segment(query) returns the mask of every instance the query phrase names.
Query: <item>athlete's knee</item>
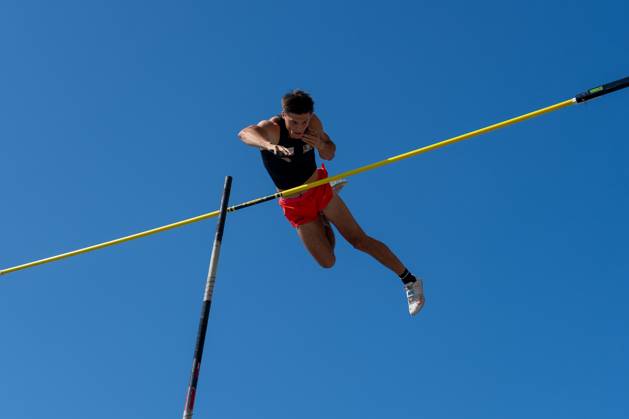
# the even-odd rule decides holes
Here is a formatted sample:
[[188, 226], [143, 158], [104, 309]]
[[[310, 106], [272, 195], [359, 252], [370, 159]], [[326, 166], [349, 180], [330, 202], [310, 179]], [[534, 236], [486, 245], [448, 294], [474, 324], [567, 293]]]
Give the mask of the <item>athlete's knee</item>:
[[317, 258], [317, 261], [321, 267], [328, 269], [333, 267], [335, 263], [336, 259], [334, 254], [331, 254], [324, 257], [321, 257]]

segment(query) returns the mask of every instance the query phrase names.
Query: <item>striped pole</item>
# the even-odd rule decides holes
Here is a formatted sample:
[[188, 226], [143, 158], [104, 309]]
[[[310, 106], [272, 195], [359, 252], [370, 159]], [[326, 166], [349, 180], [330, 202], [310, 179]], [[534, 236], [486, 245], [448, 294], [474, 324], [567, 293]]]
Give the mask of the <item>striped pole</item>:
[[[629, 77], [590, 89], [572, 98], [553, 105], [461, 135], [371, 164], [280, 192], [245, 202], [226, 209], [231, 212], [281, 197], [287, 197], [330, 182], [371, 170], [431, 151], [517, 123], [579, 103], [623, 89], [629, 86]], [[0, 275], [6, 274], [70, 257], [107, 247], [179, 227], [218, 216], [220, 211], [214, 211], [208, 213], [142, 232], [106, 242], [47, 258], [0, 270]]]
[[198, 381], [203, 353], [212, 298], [216, 277], [218, 263], [227, 211], [227, 206], [231, 188], [232, 178], [228, 175], [225, 180], [224, 188], [214, 242], [211, 257], [202, 306], [193, 360], [191, 375], [186, 397], [183, 415], [183, 419], [188, 419], [192, 418], [196, 395]]

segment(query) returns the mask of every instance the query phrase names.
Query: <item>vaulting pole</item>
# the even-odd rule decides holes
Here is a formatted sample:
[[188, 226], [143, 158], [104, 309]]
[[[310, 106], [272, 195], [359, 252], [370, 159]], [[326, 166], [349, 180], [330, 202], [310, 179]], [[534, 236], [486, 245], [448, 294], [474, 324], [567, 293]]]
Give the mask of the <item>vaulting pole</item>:
[[227, 207], [231, 188], [232, 178], [227, 175], [225, 181], [214, 242], [211, 257], [202, 306], [200, 319], [193, 360], [192, 370], [183, 413], [183, 419], [188, 419], [192, 418], [204, 346], [212, 299], [221, 247], [224, 228], [227, 212]]
[[[582, 103], [587, 101], [625, 88], [629, 86], [629, 76], [625, 78], [590, 89], [577, 95], [573, 98], [532, 112], [461, 135], [371, 164], [310, 183], [303, 185], [227, 208], [227, 211], [235, 211], [277, 198], [290, 196], [335, 180], [341, 179], [371, 170], [440, 148], [514, 124], [578, 103]], [[9, 273], [52, 262], [73, 256], [129, 241], [196, 222], [218, 216], [219, 210], [208, 213], [160, 227], [84, 248], [9, 268], [0, 271], [1, 276]]]

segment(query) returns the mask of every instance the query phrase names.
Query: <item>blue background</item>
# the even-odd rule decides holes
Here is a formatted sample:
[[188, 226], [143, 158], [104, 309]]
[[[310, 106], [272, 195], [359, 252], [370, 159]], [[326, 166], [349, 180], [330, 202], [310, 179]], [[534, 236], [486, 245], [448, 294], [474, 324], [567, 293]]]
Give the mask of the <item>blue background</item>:
[[[280, 96], [294, 87], [312, 92], [317, 111], [338, 148], [336, 158], [327, 165], [333, 175], [570, 98], [582, 91], [629, 75], [627, 1], [526, 2], [302, 2], [27, 1], [5, 0], [0, 5], [0, 265], [1, 269], [141, 231], [217, 209], [225, 175], [234, 176], [232, 204], [275, 192], [255, 149], [244, 146], [235, 135], [242, 127], [278, 113]], [[629, 318], [628, 127], [629, 91], [623, 91], [352, 178], [341, 194], [365, 230], [391, 246], [411, 270], [425, 278], [427, 305], [418, 318], [409, 318], [398, 278], [339, 238], [336, 268], [324, 271], [311, 260], [275, 203], [265, 203], [228, 216], [195, 412], [197, 418], [622, 418], [629, 417]], [[0, 416], [8, 418], [174, 418], [182, 413], [215, 224], [212, 220], [3, 277], [0, 281]]]

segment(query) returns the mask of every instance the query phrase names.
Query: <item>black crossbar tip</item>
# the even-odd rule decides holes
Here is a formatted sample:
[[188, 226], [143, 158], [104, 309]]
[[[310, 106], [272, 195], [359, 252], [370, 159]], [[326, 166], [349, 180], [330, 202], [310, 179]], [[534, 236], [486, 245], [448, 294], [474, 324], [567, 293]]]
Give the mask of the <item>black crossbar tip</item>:
[[624, 88], [629, 87], [629, 77], [625, 77], [625, 78], [590, 89], [575, 96], [576, 103], [581, 103], [595, 98], [601, 96], [605, 95]]

